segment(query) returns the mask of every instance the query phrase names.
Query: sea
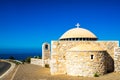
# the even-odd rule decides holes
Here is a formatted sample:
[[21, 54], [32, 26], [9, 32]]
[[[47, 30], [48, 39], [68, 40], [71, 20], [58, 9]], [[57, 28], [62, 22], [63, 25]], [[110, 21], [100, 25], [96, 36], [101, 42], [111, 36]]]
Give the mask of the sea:
[[42, 52], [41, 49], [0, 49], [0, 59], [8, 59], [12, 56], [13, 57], [17, 60], [24, 60], [28, 57], [40, 56], [41, 57], [42, 56]]

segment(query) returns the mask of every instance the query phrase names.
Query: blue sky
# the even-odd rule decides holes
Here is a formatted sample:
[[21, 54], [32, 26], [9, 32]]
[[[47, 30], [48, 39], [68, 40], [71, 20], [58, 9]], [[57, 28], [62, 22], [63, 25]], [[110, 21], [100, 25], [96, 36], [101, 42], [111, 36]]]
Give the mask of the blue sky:
[[43, 42], [51, 42], [51, 40], [58, 40], [61, 35], [66, 31], [70, 29], [75, 27], [75, 24], [79, 22], [81, 26], [80, 27], [87, 29], [93, 32], [99, 39], [100, 40], [118, 40], [120, 41], [120, 2], [119, 0], [0, 0], [0, 48], [41, 48], [41, 46]]

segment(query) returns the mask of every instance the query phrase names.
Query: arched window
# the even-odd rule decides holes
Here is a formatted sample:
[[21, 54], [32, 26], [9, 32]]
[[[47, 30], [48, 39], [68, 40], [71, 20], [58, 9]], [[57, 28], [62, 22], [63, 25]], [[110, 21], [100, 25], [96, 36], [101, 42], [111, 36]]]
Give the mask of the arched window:
[[93, 59], [93, 57], [95, 56], [91, 55], [91, 59]]
[[46, 43], [45, 48], [47, 51], [48, 49], [48, 45]]

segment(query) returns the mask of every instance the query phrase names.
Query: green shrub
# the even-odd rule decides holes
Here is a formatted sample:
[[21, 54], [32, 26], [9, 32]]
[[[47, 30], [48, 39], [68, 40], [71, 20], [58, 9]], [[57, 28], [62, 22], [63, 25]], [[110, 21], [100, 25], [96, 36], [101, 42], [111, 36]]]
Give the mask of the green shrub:
[[40, 56], [33, 56], [35, 57], [33, 58], [42, 59], [42, 57]]
[[41, 56], [37, 56], [37, 59], [42, 59]]
[[16, 66], [17, 65], [21, 64], [19, 62], [15, 62]]
[[25, 60], [25, 62], [30, 63], [31, 61], [31, 57], [27, 57]]
[[49, 68], [49, 64], [45, 64], [45, 68]]
[[100, 74], [96, 73], [95, 72], [94, 77], [99, 77], [99, 75]]
[[22, 62], [23, 65], [25, 61], [25, 60], [20, 61]]
[[34, 58], [37, 58], [37, 56], [34, 56]]
[[10, 56], [9, 59], [14, 60], [16, 59], [12, 56]]

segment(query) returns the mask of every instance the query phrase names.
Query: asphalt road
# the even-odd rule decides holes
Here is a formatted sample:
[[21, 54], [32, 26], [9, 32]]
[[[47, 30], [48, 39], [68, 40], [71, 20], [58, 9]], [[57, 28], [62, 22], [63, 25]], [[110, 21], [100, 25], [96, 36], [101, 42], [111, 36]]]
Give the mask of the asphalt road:
[[10, 68], [11, 64], [6, 62], [0, 62], [0, 76], [4, 73]]

